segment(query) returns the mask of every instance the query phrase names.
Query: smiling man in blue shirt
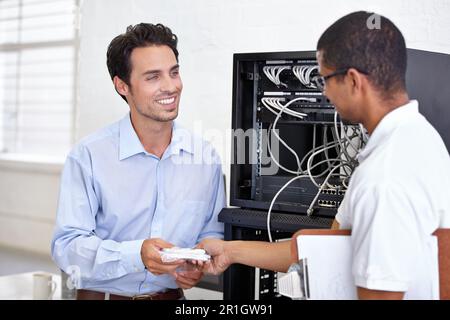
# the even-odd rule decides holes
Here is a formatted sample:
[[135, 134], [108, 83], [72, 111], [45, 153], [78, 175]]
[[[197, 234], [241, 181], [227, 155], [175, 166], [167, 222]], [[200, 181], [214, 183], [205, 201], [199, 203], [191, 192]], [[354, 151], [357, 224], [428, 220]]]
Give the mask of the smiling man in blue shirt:
[[193, 247], [201, 240], [208, 237], [223, 238], [223, 225], [218, 222], [217, 215], [225, 205], [225, 197], [220, 158], [209, 144], [173, 122], [177, 116], [182, 86], [178, 64], [177, 37], [166, 26], [141, 23], [127, 28], [126, 33], [118, 36], [110, 43], [107, 54], [107, 65], [116, 90], [129, 105], [130, 111], [123, 119], [90, 135], [79, 142], [68, 155], [62, 175], [55, 232], [52, 243], [52, 256], [59, 267], [66, 272], [76, 270], [80, 277], [78, 299], [124, 299], [134, 297], [153, 299], [179, 299], [183, 297], [181, 288], [190, 288], [200, 280], [202, 272], [185, 267], [185, 261], [162, 263], [158, 250], [172, 246]]

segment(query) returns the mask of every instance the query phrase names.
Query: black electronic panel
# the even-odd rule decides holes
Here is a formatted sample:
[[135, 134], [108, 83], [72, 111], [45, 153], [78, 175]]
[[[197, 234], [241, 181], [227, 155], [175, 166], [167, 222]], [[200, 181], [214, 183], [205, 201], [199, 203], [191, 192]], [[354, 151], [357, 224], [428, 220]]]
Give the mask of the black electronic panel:
[[[319, 146], [334, 141], [337, 130], [335, 123], [339, 118], [335, 118], [334, 108], [322, 93], [317, 84], [318, 68], [315, 51], [291, 52], [239, 54], [234, 54], [233, 77], [233, 112], [232, 127], [235, 133], [244, 130], [246, 139], [233, 137], [233, 154], [231, 174], [231, 205], [242, 207], [267, 210], [276, 193], [292, 178], [301, 174], [297, 172], [306, 170], [309, 157]], [[318, 187], [325, 177], [322, 173], [333, 164], [331, 159], [340, 158], [335, 148], [331, 148], [325, 152], [316, 155], [311, 164], [311, 175], [317, 176], [315, 184], [306, 176], [288, 184], [273, 205], [273, 210], [302, 214], [306, 214], [318, 191]], [[328, 181], [330, 188], [324, 188], [314, 203], [314, 215], [329, 217], [334, 217], [346, 188], [339, 189], [342, 183], [339, 178], [331, 177]], [[274, 125], [283, 143], [270, 136]], [[273, 141], [278, 142], [276, 155], [271, 154], [274, 148]]]
[[[233, 72], [233, 100], [232, 127], [235, 131], [241, 129], [245, 133], [245, 139], [233, 137], [233, 156], [231, 170], [230, 204], [239, 207], [268, 211], [272, 200], [281, 188], [299, 172], [305, 173], [309, 157], [320, 145], [324, 146], [343, 138], [340, 120], [329, 100], [322, 93], [315, 82], [318, 72], [315, 51], [297, 52], [247, 53], [234, 55]], [[450, 55], [417, 50], [408, 49], [407, 89], [411, 99], [418, 99], [420, 111], [433, 125], [441, 135], [448, 149], [450, 145], [450, 117], [447, 112], [450, 101]], [[311, 213], [312, 207], [314, 216], [334, 217], [345, 192], [352, 169], [342, 168], [338, 170], [348, 179], [339, 176], [330, 178], [324, 188], [318, 193], [327, 172], [336, 164], [329, 160], [342, 158], [342, 152], [337, 148], [332, 148], [315, 156], [310, 164], [313, 169], [309, 174], [316, 177], [313, 181], [307, 177], [297, 179], [284, 188], [273, 205], [273, 211], [301, 214]], [[286, 144], [279, 143], [277, 156], [271, 156], [270, 151], [274, 140], [270, 133], [275, 124], [280, 137]], [[289, 102], [289, 112], [282, 107]]]
[[[230, 204], [240, 208], [224, 208], [218, 217], [225, 225], [225, 240], [251, 240], [268, 241], [271, 234], [274, 241], [289, 238], [296, 230], [308, 228], [329, 228], [343, 198], [351, 171], [343, 173], [346, 178], [334, 177], [325, 182], [325, 177], [316, 177], [336, 165], [332, 159], [337, 158], [351, 164], [353, 158], [347, 154], [342, 154], [342, 149], [352, 147], [346, 127], [353, 131], [355, 126], [345, 126], [335, 115], [334, 108], [313, 82], [317, 73], [315, 51], [299, 52], [250, 53], [234, 55], [232, 129], [246, 132], [245, 139], [233, 136], [233, 154], [231, 170], [231, 185]], [[407, 88], [410, 98], [419, 100], [419, 110], [438, 131], [449, 150], [450, 144], [450, 115], [448, 110], [450, 101], [450, 55], [408, 49], [408, 67], [406, 77]], [[277, 273], [236, 264], [225, 271], [223, 280], [224, 299], [284, 299], [276, 292]], [[309, 159], [311, 150], [317, 150], [319, 145], [326, 146], [337, 142], [345, 148], [332, 147], [313, 158], [311, 163], [316, 165], [310, 172], [314, 179], [300, 178], [285, 186], [290, 180], [299, 175], [294, 169], [304, 169], [304, 159]], [[280, 137], [300, 159], [301, 167], [293, 153], [284, 146], [279, 146], [279, 152], [275, 158], [267, 154], [272, 139], [265, 135], [275, 124]], [[270, 222], [270, 230], [267, 230], [268, 208], [276, 195]], [[289, 104], [289, 113], [283, 112], [283, 105], [297, 98], [301, 98]], [[278, 169], [275, 160], [289, 171]], [[310, 211], [312, 204], [315, 212], [307, 217]], [[300, 112], [306, 116], [299, 117]]]

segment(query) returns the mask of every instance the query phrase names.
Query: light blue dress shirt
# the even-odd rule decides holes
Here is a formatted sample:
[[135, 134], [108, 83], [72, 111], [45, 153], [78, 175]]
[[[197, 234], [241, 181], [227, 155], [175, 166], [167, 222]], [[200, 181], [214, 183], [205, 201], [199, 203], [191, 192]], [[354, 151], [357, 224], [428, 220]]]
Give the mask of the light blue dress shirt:
[[223, 224], [218, 222], [218, 214], [225, 205], [225, 191], [220, 159], [210, 144], [174, 123], [171, 142], [161, 159], [145, 151], [132, 125], [129, 114], [120, 121], [90, 135], [77, 144], [68, 155], [62, 175], [55, 230], [51, 248], [54, 261], [63, 271], [74, 270], [81, 273], [81, 288], [107, 292], [129, 296], [160, 291], [169, 288], [177, 288], [174, 278], [169, 275], [154, 275], [145, 269], [140, 252], [143, 241], [148, 238], [160, 238], [180, 247], [193, 247], [201, 240], [208, 237], [223, 238]]

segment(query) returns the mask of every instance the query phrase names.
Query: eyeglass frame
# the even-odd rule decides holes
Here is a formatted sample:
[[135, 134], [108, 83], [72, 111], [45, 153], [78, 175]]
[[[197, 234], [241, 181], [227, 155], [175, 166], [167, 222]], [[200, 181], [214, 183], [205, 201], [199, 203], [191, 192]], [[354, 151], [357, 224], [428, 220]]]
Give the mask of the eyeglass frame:
[[[340, 75], [345, 75], [348, 71], [350, 69], [354, 69], [361, 73], [365, 75], [368, 75], [369, 73], [358, 69], [353, 67], [348, 67], [346, 68], [340, 69], [328, 75], [324, 76], [319, 75], [315, 77], [315, 81], [317, 85], [318, 88], [322, 91], [324, 91], [325, 87], [326, 81], [331, 78]], [[321, 79], [324, 85], [320, 84], [319, 79]]]

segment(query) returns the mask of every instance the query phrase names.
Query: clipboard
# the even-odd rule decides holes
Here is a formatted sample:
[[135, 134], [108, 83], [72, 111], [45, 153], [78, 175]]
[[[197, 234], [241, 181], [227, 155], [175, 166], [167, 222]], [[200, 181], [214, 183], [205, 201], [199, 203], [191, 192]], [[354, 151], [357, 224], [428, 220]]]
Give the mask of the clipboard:
[[[439, 228], [433, 233], [437, 238], [438, 259], [439, 277], [439, 298], [442, 300], [450, 300], [450, 229]], [[312, 229], [304, 229], [296, 232], [293, 236], [291, 242], [291, 263], [299, 263], [298, 242], [299, 236], [304, 236], [308, 235], [313, 236], [347, 236], [351, 235], [351, 230]], [[303, 277], [307, 281], [302, 283], [302, 288], [307, 294], [306, 298], [312, 298], [311, 285], [311, 278], [307, 275]], [[309, 261], [306, 261], [306, 265], [304, 269], [309, 271], [308, 268]]]
[[[302, 230], [294, 239], [291, 243], [295, 244], [292, 249], [296, 254], [292, 255], [300, 266], [303, 273], [299, 275], [301, 291], [304, 295], [304, 299], [319, 300], [352, 300], [357, 299], [357, 291], [351, 271], [352, 251], [351, 241], [349, 236], [351, 232], [344, 230]], [[299, 252], [296, 250], [297, 246], [301, 248]]]

